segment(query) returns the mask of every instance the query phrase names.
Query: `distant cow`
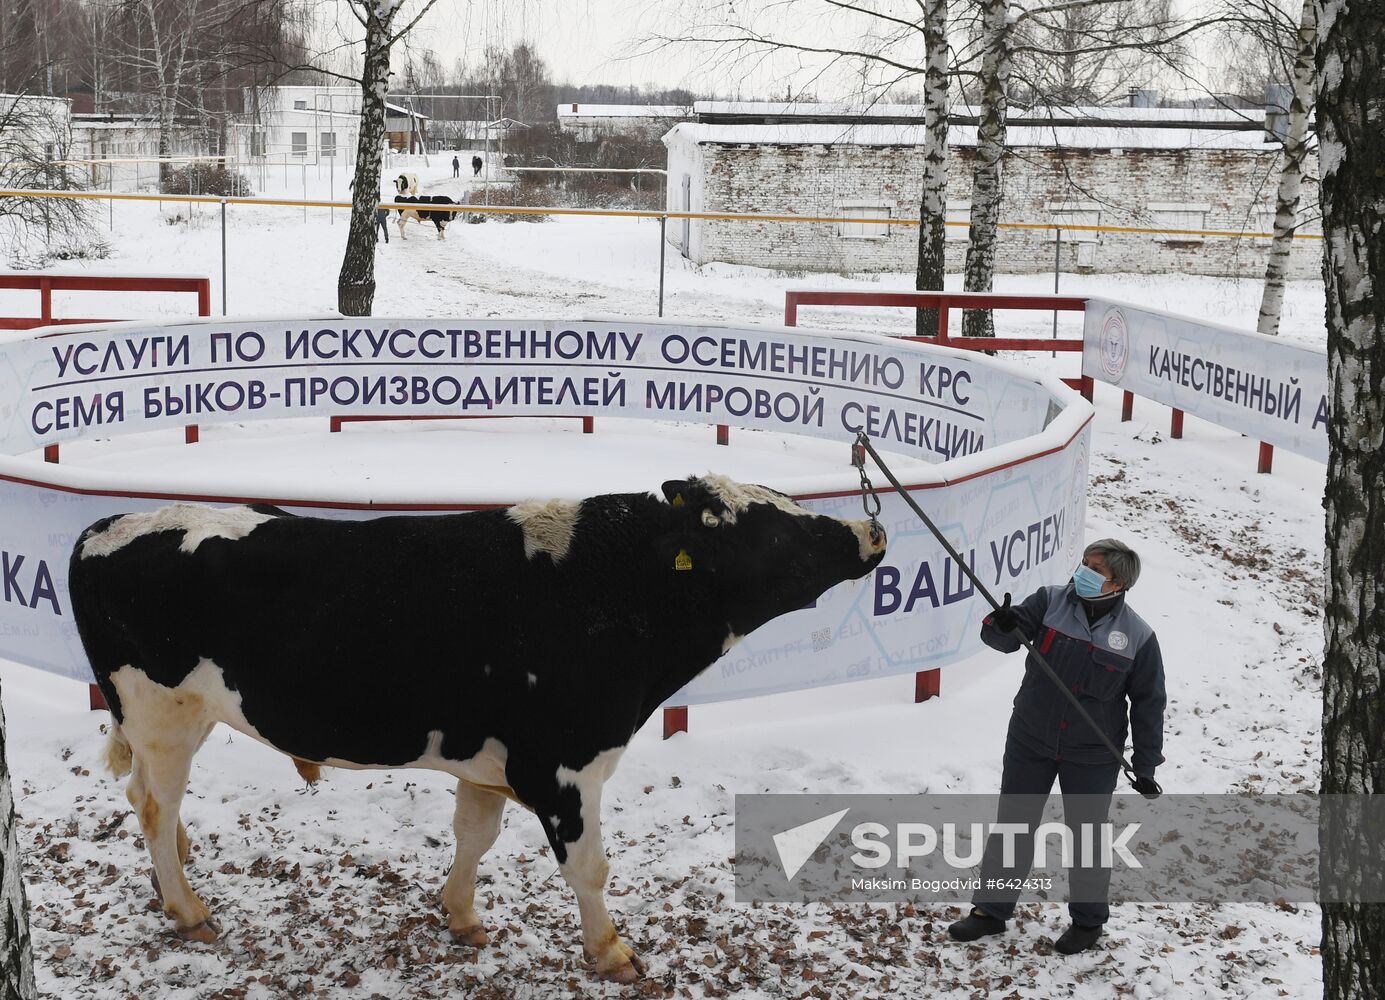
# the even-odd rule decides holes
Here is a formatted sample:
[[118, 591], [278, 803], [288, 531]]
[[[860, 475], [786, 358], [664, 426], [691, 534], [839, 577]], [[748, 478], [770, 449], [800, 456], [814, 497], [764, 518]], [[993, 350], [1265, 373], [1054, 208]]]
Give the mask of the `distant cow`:
[[885, 538], [868, 523], [813, 514], [776, 491], [710, 476], [665, 482], [662, 497], [642, 493], [525, 503], [506, 509], [433, 516], [389, 516], [360, 521], [299, 518], [265, 505], [219, 508], [183, 504], [102, 519], [79, 537], [69, 566], [73, 616], [99, 686], [113, 713], [107, 760], [117, 774], [133, 772], [126, 793], [141, 823], [165, 909], [183, 937], [209, 943], [220, 933], [183, 874], [189, 844], [178, 814], [194, 754], [219, 721], [292, 756], [309, 773], [314, 763], [353, 768], [430, 768], [457, 776], [455, 861], [441, 894], [453, 937], [478, 948], [488, 941], [474, 902], [477, 865], [498, 835], [507, 798], [534, 812], [579, 903], [584, 948], [599, 973], [629, 982], [639, 962], [616, 934], [603, 900], [608, 868], [600, 831], [600, 791], [636, 730], [670, 697], [749, 633], [777, 616], [802, 608], [838, 583], [870, 574], [884, 555]]
[[394, 181], [397, 195], [402, 196], [416, 196], [420, 190], [420, 185], [416, 174], [410, 173], [401, 173]]
[[[431, 222], [435, 225], [439, 241], [445, 238], [445, 229], [448, 223], [452, 221], [456, 213], [449, 211], [432, 211], [410, 208], [400, 208], [397, 220], [401, 239], [405, 239], [405, 226], [408, 221], [423, 222]], [[429, 196], [425, 195], [416, 197], [399, 197], [395, 199], [395, 205], [457, 204], [451, 197], [440, 195]]]

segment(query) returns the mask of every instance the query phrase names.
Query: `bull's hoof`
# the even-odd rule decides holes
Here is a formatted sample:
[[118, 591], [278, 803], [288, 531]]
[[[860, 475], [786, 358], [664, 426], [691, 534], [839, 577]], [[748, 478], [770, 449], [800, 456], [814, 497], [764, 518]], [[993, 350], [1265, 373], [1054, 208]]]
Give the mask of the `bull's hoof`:
[[627, 957], [614, 952], [609, 962], [597, 962], [597, 973], [602, 978], [622, 984], [630, 984], [635, 982], [645, 975], [645, 967], [642, 961], [632, 953]]
[[220, 929], [214, 921], [209, 919], [190, 927], [185, 928], [179, 927], [176, 932], [179, 938], [186, 941], [194, 941], [206, 944], [213, 944], [220, 935]]
[[600, 977], [623, 984], [631, 984], [646, 974], [645, 964], [624, 941], [616, 938], [611, 947], [606, 948], [602, 955], [594, 960], [596, 971]]
[[484, 926], [478, 924], [464, 928], [448, 928], [454, 941], [459, 944], [475, 948], [484, 948], [489, 942], [488, 934]]

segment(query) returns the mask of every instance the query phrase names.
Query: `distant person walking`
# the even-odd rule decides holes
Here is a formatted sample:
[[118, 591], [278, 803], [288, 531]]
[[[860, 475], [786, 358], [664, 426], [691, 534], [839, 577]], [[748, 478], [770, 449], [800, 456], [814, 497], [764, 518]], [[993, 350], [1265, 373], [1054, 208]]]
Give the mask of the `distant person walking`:
[[388, 228], [389, 209], [383, 208], [377, 208], [376, 215], [376, 221], [378, 226], [384, 237], [384, 241], [388, 244], [390, 242]]
[[474, 155], [471, 162], [473, 170], [473, 176], [479, 176], [483, 165], [483, 161], [479, 155]]
[[459, 157], [453, 156], [452, 163], [453, 177], [458, 179], [459, 175], [460, 165]]

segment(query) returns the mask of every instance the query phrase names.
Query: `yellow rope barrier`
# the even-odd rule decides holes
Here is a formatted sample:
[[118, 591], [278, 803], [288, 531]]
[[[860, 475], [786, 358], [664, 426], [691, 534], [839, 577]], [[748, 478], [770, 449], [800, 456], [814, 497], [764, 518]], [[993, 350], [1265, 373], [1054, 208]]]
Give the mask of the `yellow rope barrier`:
[[[866, 218], [780, 214], [723, 213], [454, 204], [403, 204], [382, 201], [377, 207], [392, 210], [401, 208], [435, 212], [529, 215], [561, 215], [585, 217], [644, 218], [650, 219], [800, 223], [843, 223], [918, 226], [918, 218]], [[0, 197], [23, 197], [94, 200], [165, 202], [226, 205], [351, 209], [352, 202], [252, 198], [170, 194], [154, 195], [90, 191], [52, 191], [25, 189], [0, 189]], [[1138, 234], [1149, 235], [1271, 239], [1272, 233], [1213, 230], [1189, 230], [1091, 225], [1067, 225], [1001, 222], [997, 228], [1026, 230]], [[1294, 233], [1293, 239], [1322, 240], [1322, 234]], [[946, 226], [967, 227], [969, 222], [945, 221]]]

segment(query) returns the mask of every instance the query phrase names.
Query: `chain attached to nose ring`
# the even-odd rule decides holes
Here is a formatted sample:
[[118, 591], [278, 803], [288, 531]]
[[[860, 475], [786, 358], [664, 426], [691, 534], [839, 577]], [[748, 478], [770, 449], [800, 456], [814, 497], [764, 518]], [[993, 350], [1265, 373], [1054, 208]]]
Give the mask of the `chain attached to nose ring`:
[[859, 431], [856, 442], [852, 446], [851, 462], [860, 475], [861, 487], [861, 496], [864, 510], [870, 522], [870, 536], [873, 543], [878, 543], [883, 535], [883, 529], [878, 518], [882, 506], [880, 498], [867, 473], [865, 465], [866, 456], [865, 433]]

